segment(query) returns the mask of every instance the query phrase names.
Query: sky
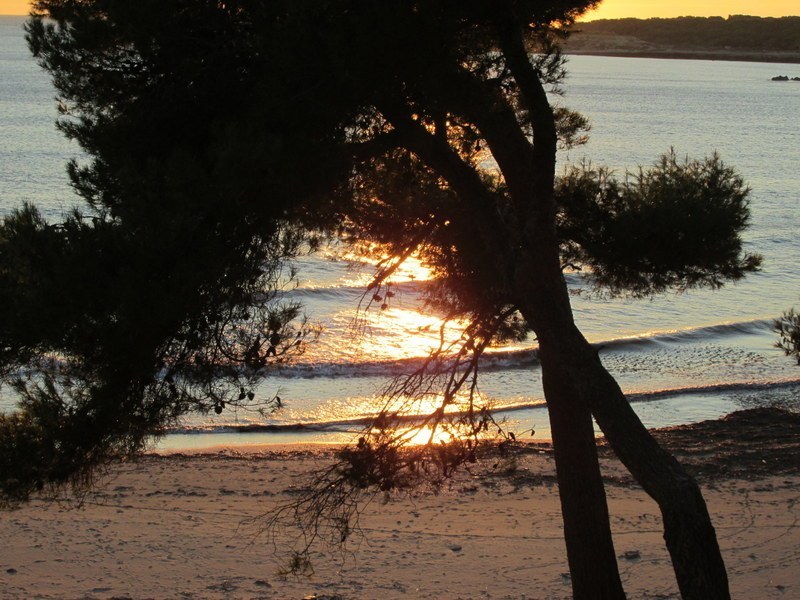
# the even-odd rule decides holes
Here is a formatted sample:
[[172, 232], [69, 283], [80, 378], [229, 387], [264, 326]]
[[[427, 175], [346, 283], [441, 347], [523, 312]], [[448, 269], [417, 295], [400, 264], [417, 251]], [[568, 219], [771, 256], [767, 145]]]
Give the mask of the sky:
[[604, 0], [598, 9], [586, 15], [587, 19], [635, 17], [639, 18], [690, 16], [726, 16], [738, 14], [767, 17], [792, 16], [800, 16], [800, 2], [796, 0], [761, 0], [757, 2], [750, 0]]
[[[727, 16], [731, 14], [744, 14], [758, 16], [777, 16], [800, 15], [800, 2], [796, 0], [761, 0], [757, 2], [750, 0], [605, 0], [598, 10], [587, 16], [588, 19], [634, 17], [642, 18], [657, 17], [693, 16]], [[0, 0], [0, 14], [27, 14], [29, 9], [29, 0]]]
[[28, 0], [0, 0], [0, 14], [13, 14], [18, 15], [23, 14], [27, 14], [29, 5]]

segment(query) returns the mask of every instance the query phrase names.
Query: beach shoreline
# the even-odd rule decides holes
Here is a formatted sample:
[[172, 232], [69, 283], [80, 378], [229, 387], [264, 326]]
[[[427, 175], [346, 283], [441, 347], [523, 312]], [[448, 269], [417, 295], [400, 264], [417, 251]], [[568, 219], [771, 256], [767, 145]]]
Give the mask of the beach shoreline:
[[[85, 498], [82, 508], [39, 501], [1, 516], [0, 535], [5, 542], [0, 557], [0, 598], [319, 598], [355, 600], [374, 598], [569, 598], [570, 592], [551, 446], [545, 442], [516, 445], [507, 458], [485, 460], [472, 470], [460, 472], [436, 493], [420, 490], [408, 495], [377, 496], [360, 514], [363, 537], [355, 536], [344, 551], [316, 546], [311, 556], [314, 573], [309, 577], [281, 577], [278, 572], [290, 561], [291, 530], [256, 537], [263, 514], [298, 497], [309, 473], [330, 463], [336, 447], [315, 444], [148, 454], [135, 461], [112, 466], [100, 486]], [[755, 409], [718, 420], [660, 430], [654, 434], [694, 473], [703, 488], [728, 569], [733, 598], [787, 598], [800, 594], [800, 573], [795, 569], [800, 552], [800, 415], [774, 409]], [[678, 598], [656, 505], [637, 487], [605, 446], [600, 449], [621, 573], [630, 598]]]

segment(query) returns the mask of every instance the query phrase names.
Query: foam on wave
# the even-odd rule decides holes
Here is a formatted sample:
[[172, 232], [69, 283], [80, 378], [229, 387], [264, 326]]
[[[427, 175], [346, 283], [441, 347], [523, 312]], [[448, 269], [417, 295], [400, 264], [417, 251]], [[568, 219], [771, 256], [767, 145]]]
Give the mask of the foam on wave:
[[[278, 423], [257, 423], [178, 427], [167, 429], [166, 434], [182, 434], [259, 433], [263, 434], [276, 433], [357, 433], [371, 424], [378, 415], [367, 415], [362, 417], [314, 422]], [[800, 378], [763, 382], [736, 382], [627, 393], [628, 400], [632, 403], [654, 401], [666, 398], [688, 395], [738, 393], [736, 392], [782, 390], [800, 386]], [[497, 419], [504, 414], [528, 410], [541, 410], [547, 407], [543, 399], [535, 399], [528, 402], [499, 406], [488, 411]], [[406, 415], [396, 417], [398, 423], [412, 424], [422, 419], [426, 415]], [[451, 416], [463, 416], [464, 413], [454, 412]]]
[[[645, 349], [652, 346], [683, 343], [693, 341], [708, 341], [730, 335], [768, 333], [772, 324], [772, 320], [754, 320], [749, 321], [719, 324], [710, 326], [674, 331], [654, 332], [642, 335], [600, 341], [593, 344], [599, 352], [626, 351]], [[298, 363], [280, 366], [274, 372], [283, 377], [348, 377], [395, 376], [408, 373], [422, 367], [428, 359], [427, 357], [410, 357], [405, 359], [347, 362], [332, 362]], [[500, 350], [488, 350], [482, 358], [481, 369], [485, 371], [504, 370], [529, 367], [538, 365], [538, 351], [536, 347], [524, 349]]]

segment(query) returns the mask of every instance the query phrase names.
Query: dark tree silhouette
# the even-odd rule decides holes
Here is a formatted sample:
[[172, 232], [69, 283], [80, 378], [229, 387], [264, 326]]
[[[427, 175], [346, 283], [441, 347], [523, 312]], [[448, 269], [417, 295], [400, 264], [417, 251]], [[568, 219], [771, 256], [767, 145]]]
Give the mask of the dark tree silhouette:
[[[355, 241], [378, 242], [389, 255], [372, 284], [376, 294], [398, 264], [416, 252], [439, 276], [428, 297], [432, 306], [466, 322], [463, 341], [442, 349], [437, 361], [392, 387], [430, 395], [438, 382], [441, 406], [426, 419], [434, 427], [446, 422], [448, 405], [467, 392], [466, 424], [475, 436], [491, 419], [475, 401], [480, 355], [492, 341], [535, 334], [552, 431], [570, 568], [575, 598], [623, 598], [591, 421], [594, 416], [619, 458], [662, 509], [667, 544], [684, 598], [728, 598], [727, 574], [698, 484], [650, 436], [573, 321], [563, 269], [586, 268], [590, 282], [612, 292], [640, 295], [704, 285], [714, 287], [758, 268], [759, 258], [742, 252], [740, 234], [748, 221], [747, 188], [718, 158], [681, 162], [672, 153], [652, 168], [620, 182], [602, 170], [580, 169], [555, 177], [556, 149], [583, 141], [586, 119], [553, 102], [564, 74], [558, 42], [591, 1], [502, 1], [213, 0], [41, 0], [34, 5], [55, 22], [38, 17], [29, 24], [30, 47], [54, 77], [65, 113], [60, 126], [93, 157], [88, 165], [71, 165], [72, 182], [91, 208], [59, 225], [44, 224], [30, 208], [5, 220], [0, 235], [0, 273], [6, 310], [0, 328], [4, 372], [23, 396], [22, 411], [1, 421], [4, 455], [0, 477], [6, 497], [25, 498], [34, 488], [84, 478], [98, 462], [139, 450], [147, 436], [188, 410], [216, 408], [247, 393], [241, 379], [263, 376], [268, 357], [262, 341], [277, 334], [288, 351], [298, 334], [286, 335], [298, 308], [266, 305], [280, 287], [282, 267], [309, 232], [325, 230]], [[346, 452], [352, 489], [392, 487], [421, 463], [397, 454], [397, 436], [379, 435]], [[446, 469], [473, 456], [474, 445], [466, 441], [437, 460]], [[380, 416], [375, 430], [386, 433], [386, 415]], [[22, 327], [44, 315], [42, 327]], [[54, 307], [56, 291], [67, 300]]]
[[[280, 292], [292, 279], [290, 260], [304, 239], [289, 217], [297, 196], [312, 195], [338, 168], [325, 158], [337, 131], [298, 97], [291, 101], [311, 137], [303, 143], [301, 122], [291, 124], [290, 112], [279, 106], [296, 88], [258, 92], [237, 68], [243, 57], [259, 52], [234, 16], [210, 3], [53, 3], [39, 7], [51, 10], [56, 23], [33, 20], [29, 26], [29, 42], [53, 77], [62, 99], [60, 128], [86, 150], [92, 161], [68, 167], [73, 184], [87, 204], [60, 224], [45, 223], [32, 206], [5, 218], [0, 229], [0, 352], [4, 379], [20, 397], [19, 413], [0, 417], [3, 492], [7, 501], [24, 499], [34, 490], [70, 482], [82, 486], [97, 465], [141, 450], [152, 437], [187, 411], [219, 410], [231, 403], [271, 410], [271, 398], [251, 400], [250, 394], [267, 366], [301, 350], [304, 339], [313, 332], [303, 321], [299, 306], [283, 301]], [[314, 162], [314, 177], [309, 177], [305, 159]]]

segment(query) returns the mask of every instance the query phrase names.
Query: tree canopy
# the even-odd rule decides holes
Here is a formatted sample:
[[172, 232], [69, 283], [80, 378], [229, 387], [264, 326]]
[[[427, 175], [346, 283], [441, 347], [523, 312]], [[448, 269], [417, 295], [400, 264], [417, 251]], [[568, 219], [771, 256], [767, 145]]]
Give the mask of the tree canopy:
[[720, 285], [758, 268], [760, 258], [743, 252], [740, 234], [748, 222], [747, 189], [739, 176], [716, 157], [696, 162], [669, 154], [653, 167], [620, 180], [604, 169], [578, 168], [556, 178], [556, 149], [584, 141], [587, 121], [556, 101], [565, 66], [557, 45], [590, 2], [400, 0], [376, 3], [353, 0], [143, 0], [39, 0], [28, 28], [30, 46], [60, 90], [61, 129], [85, 148], [90, 162], [70, 165], [70, 177], [87, 206], [58, 224], [45, 223], [31, 206], [5, 219], [0, 229], [0, 291], [5, 309], [0, 317], [0, 367], [21, 397], [20, 412], [0, 418], [0, 482], [5, 500], [22, 500], [41, 487], [85, 480], [97, 464], [138, 451], [161, 428], [191, 410], [209, 410], [249, 400], [248, 393], [272, 363], [300, 350], [308, 331], [296, 305], [282, 303], [280, 290], [291, 278], [291, 258], [321, 232], [378, 245], [389, 256], [375, 276], [375, 288], [407, 257], [416, 253], [438, 276], [428, 299], [449, 316], [468, 322], [462, 341], [447, 349], [454, 357], [434, 420], [477, 375], [479, 354], [495, 339], [532, 333], [537, 337], [554, 439], [575, 597], [622, 597], [592, 429], [593, 415], [625, 464], [662, 507], [668, 544], [686, 597], [727, 598], [724, 569], [699, 488], [646, 432], [572, 320], [563, 270], [585, 268], [592, 283], [613, 293], [647, 295], [670, 289]]
[[777, 319], [774, 324], [775, 331], [779, 334], [780, 338], [776, 345], [785, 352], [786, 355], [795, 358], [800, 366], [800, 314], [793, 309], [790, 309], [783, 314], [781, 318]]

